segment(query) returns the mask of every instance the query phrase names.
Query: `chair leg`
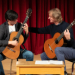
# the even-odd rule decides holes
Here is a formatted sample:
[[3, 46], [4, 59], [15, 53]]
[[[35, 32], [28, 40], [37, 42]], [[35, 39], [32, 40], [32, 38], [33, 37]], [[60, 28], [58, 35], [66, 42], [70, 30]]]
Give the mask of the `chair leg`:
[[13, 59], [11, 59], [10, 70], [10, 75], [11, 75], [12, 65]]
[[18, 57], [17, 60], [18, 62]]
[[74, 61], [72, 64], [72, 70], [71, 75], [73, 75], [74, 67]]

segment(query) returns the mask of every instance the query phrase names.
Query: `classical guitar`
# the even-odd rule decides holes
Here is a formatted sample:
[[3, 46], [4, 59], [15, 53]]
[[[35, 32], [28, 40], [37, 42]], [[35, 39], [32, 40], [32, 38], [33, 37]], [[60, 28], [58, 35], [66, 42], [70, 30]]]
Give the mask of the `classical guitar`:
[[[54, 34], [53, 38], [46, 40], [44, 44], [44, 50], [47, 56], [52, 59], [53, 57], [54, 59], [56, 55], [55, 52], [55, 48], [57, 47], [61, 47], [64, 43], [63, 37], [64, 35], [64, 31], [61, 33], [61, 34], [57, 32], [56, 34], [55, 32], [55, 36]], [[68, 29], [70, 29], [75, 23], [75, 19], [74, 21], [64, 30]]]
[[6, 47], [3, 51], [2, 53], [7, 57], [11, 59], [15, 59], [19, 56], [20, 52], [20, 45], [23, 43], [24, 39], [24, 38], [21, 34], [23, 30], [23, 28], [22, 28], [24, 24], [25, 23], [26, 23], [28, 19], [32, 12], [32, 10], [30, 9], [28, 9], [26, 14], [26, 18], [25, 19], [18, 32], [12, 32], [10, 35], [10, 37], [9, 41], [16, 40], [18, 41], [18, 45], [16, 46], [9, 45], [7, 46]]

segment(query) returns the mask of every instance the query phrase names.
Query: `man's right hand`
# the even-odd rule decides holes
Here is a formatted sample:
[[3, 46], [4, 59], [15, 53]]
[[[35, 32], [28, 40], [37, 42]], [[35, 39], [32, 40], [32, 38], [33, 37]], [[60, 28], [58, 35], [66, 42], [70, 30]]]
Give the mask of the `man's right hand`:
[[68, 29], [64, 31], [64, 35], [66, 39], [66, 40], [70, 40], [71, 39], [69, 30]]
[[19, 43], [15, 40], [13, 41], [8, 41], [8, 45], [10, 45], [17, 46], [18, 44]]

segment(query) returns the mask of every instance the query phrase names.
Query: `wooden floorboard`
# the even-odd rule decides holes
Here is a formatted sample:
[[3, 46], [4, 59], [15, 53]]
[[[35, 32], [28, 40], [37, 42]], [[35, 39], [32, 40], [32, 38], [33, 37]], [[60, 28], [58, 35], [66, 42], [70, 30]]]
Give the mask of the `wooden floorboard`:
[[[8, 58], [2, 61], [2, 62], [5, 73], [5, 75], [10, 75], [10, 67], [11, 59], [8, 59]], [[71, 75], [71, 71], [72, 63], [66, 60], [66, 68], [69, 75]], [[12, 68], [11, 75], [16, 75], [16, 60], [17, 62], [16, 58], [14, 61], [13, 59]], [[40, 55], [41, 54], [37, 55], [34, 55], [34, 61], [37, 60], [41, 60]], [[24, 59], [19, 59], [19, 61], [27, 61]], [[74, 75], [75, 75], [75, 69], [74, 71]], [[75, 67], [75, 66], [74, 65], [74, 67]]]

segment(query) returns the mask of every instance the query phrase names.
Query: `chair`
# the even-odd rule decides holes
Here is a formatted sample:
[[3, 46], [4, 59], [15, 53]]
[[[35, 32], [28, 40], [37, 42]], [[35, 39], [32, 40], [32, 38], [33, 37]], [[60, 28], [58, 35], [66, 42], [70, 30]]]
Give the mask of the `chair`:
[[[10, 70], [10, 75], [11, 75], [12, 65], [13, 59], [11, 59]], [[24, 48], [21, 52], [21, 53], [25, 51], [26, 50], [25, 46]], [[20, 58], [17, 58], [17, 62], [18, 60]]]
[[71, 59], [67, 61], [73, 62], [72, 63], [72, 68], [71, 75], [73, 75], [74, 67], [75, 59]]
[[[10, 75], [11, 75], [12, 67], [13, 59], [11, 59], [10, 70]], [[17, 60], [18, 62], [18, 57]]]
[[11, 59], [10, 70], [10, 75], [11, 75], [12, 65], [13, 59]]

